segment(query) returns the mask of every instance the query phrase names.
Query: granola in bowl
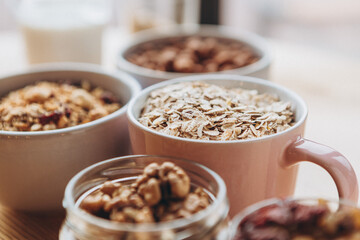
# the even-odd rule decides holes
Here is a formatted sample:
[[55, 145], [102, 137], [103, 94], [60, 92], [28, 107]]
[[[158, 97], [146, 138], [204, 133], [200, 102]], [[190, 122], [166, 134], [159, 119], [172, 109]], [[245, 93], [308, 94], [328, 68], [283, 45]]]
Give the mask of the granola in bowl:
[[141, 124], [151, 129], [172, 136], [192, 139], [221, 141], [257, 138], [264, 136], [278, 133], [291, 127], [294, 123], [294, 112], [292, 111], [290, 103], [279, 100], [278, 96], [266, 93], [259, 94], [257, 90], [250, 90], [239, 88], [232, 88], [230, 89], [220, 86], [203, 82], [184, 82], [171, 85], [152, 91], [145, 103], [138, 120]]
[[92, 87], [88, 82], [84, 81], [78, 85], [72, 84], [65, 82], [55, 82], [42, 81], [11, 92], [0, 100], [0, 130], [9, 131], [38, 131], [59, 129], [78, 125], [93, 121], [97, 119], [105, 116], [119, 109], [121, 106], [114, 94], [99, 87]]

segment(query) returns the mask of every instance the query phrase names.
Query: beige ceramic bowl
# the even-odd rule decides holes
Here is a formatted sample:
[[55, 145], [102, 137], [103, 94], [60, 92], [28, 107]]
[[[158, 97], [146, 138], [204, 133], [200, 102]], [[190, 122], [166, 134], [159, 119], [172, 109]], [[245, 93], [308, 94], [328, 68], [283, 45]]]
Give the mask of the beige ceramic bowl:
[[118, 68], [134, 76], [140, 83], [143, 88], [169, 79], [191, 75], [202, 75], [207, 73], [180, 73], [159, 71], [146, 68], [136, 65], [126, 60], [126, 56], [134, 50], [138, 45], [155, 40], [164, 39], [172, 37], [179, 37], [197, 35], [201, 36], [216, 37], [231, 39], [245, 43], [254, 49], [256, 53], [260, 56], [260, 60], [244, 67], [230, 70], [217, 72], [218, 73], [225, 73], [257, 77], [265, 79], [269, 79], [269, 71], [271, 60], [270, 54], [265, 40], [259, 36], [253, 33], [227, 27], [223, 26], [212, 26], [204, 25], [200, 27], [184, 28], [158, 29], [148, 30], [135, 34], [129, 43], [124, 45], [119, 54], [117, 64]]
[[48, 131], [30, 132], [0, 131], [0, 200], [1, 204], [17, 209], [31, 211], [39, 211], [60, 209], [65, 186], [72, 176], [82, 169], [99, 161], [117, 156], [128, 154], [129, 148], [128, 131], [126, 115], [127, 103], [140, 89], [139, 84], [129, 75], [119, 72], [113, 74], [106, 72], [96, 65], [71, 63], [67, 64], [56, 64], [39, 66], [27, 71], [0, 78], [0, 96], [3, 96], [9, 92], [40, 80], [48, 80], [67, 79], [75, 81], [85, 79], [93, 85], [112, 91], [121, 101], [124, 107], [107, 116], [88, 123], [72, 127]]

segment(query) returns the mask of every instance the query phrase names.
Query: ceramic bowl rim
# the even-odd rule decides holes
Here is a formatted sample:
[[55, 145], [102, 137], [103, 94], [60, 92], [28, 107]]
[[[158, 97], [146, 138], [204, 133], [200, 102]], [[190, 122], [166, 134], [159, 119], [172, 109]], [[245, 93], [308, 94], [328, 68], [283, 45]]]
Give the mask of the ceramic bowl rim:
[[51, 63], [41, 64], [35, 65], [26, 70], [21, 71], [0, 77], [0, 81], [9, 78], [31, 74], [46, 72], [71, 71], [75, 71], [92, 73], [104, 75], [114, 79], [126, 85], [131, 92], [131, 96], [125, 105], [124, 105], [118, 110], [106, 116], [87, 123], [82, 124], [70, 127], [52, 130], [38, 131], [8, 131], [0, 130], [0, 136], [13, 136], [15, 137], [32, 136], [59, 135], [71, 133], [77, 131], [85, 130], [94, 126], [103, 124], [121, 115], [126, 113], [128, 105], [131, 100], [136, 94], [140, 92], [141, 88], [138, 82], [130, 75], [124, 72], [117, 70], [113, 72], [106, 71], [98, 65], [85, 63], [73, 63], [68, 62], [64, 63]]
[[197, 25], [195, 26], [191, 26], [187, 28], [173, 28], [169, 29], [165, 28], [158, 28], [145, 30], [135, 34], [131, 40], [120, 48], [117, 61], [117, 67], [122, 70], [130, 73], [136, 75], [149, 78], [154, 78], [164, 80], [176, 78], [191, 75], [204, 75], [210, 73], [182, 73], [159, 71], [139, 66], [126, 60], [125, 56], [128, 50], [139, 44], [154, 40], [171, 37], [177, 37], [193, 35], [194, 34], [214, 36], [232, 39], [243, 42], [250, 46], [252, 48], [261, 52], [261, 57], [258, 61], [246, 66], [229, 70], [216, 72], [210, 74], [226, 74], [235, 73], [241, 75], [245, 75], [257, 72], [269, 66], [272, 58], [266, 40], [254, 33], [243, 30], [236, 29], [232, 27], [226, 26], [202, 25]]
[[[291, 90], [284, 87], [278, 84], [258, 78], [245, 76], [236, 75], [218, 74], [206, 74], [208, 75], [188, 76], [174, 79], [161, 82], [144, 89], [133, 98], [129, 103], [127, 111], [127, 116], [130, 124], [134, 124], [138, 128], [148, 133], [171, 140], [182, 141], [191, 143], [212, 144], [234, 144], [248, 142], [257, 142], [275, 138], [293, 131], [302, 125], [305, 121], [307, 117], [308, 113], [308, 109], [306, 104], [304, 100], [296, 93]], [[294, 125], [287, 129], [281, 132], [275, 134], [264, 136], [257, 138], [236, 140], [220, 141], [214, 141], [194, 139], [182, 138], [168, 135], [154, 130], [144, 126], [136, 119], [133, 113], [134, 111], [134, 107], [140, 98], [147, 96], [154, 90], [173, 84], [183, 82], [205, 81], [208, 80], [222, 80], [224, 79], [234, 81], [250, 83], [254, 83], [257, 85], [261, 85], [284, 92], [289, 96], [295, 99], [301, 109], [302, 109], [303, 113], [299, 118]]]

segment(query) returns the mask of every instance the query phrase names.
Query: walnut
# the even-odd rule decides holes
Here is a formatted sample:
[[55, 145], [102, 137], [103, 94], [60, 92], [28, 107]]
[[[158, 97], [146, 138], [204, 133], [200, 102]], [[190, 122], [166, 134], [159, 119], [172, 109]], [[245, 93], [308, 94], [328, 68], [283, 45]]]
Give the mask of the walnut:
[[150, 207], [151, 206], [155, 205], [160, 202], [162, 196], [161, 194], [160, 183], [157, 179], [153, 178], [151, 178], [146, 182], [144, 183], [139, 186], [139, 192], [144, 198]]
[[197, 212], [198, 208], [201, 208], [200, 199], [196, 194], [189, 194], [186, 198], [184, 204], [184, 208], [190, 212]]
[[162, 164], [152, 163], [145, 167], [142, 173], [132, 185], [124, 185], [118, 182], [110, 181], [104, 182], [98, 190], [85, 197], [80, 205], [81, 208], [91, 213], [102, 217], [107, 216], [111, 221], [139, 223], [167, 221], [179, 218], [189, 217], [193, 214], [206, 208], [210, 203], [209, 196], [199, 187], [190, 193], [190, 179], [182, 168], [170, 162], [165, 162]]
[[190, 189], [190, 180], [187, 174], [180, 168], [172, 163], [168, 162], [165, 162], [160, 166], [159, 175], [162, 181], [167, 181], [170, 185], [170, 193], [171, 197], [176, 198], [183, 198], [189, 193]]
[[132, 192], [129, 187], [125, 186], [120, 188], [113, 192], [113, 198], [104, 205], [104, 210], [108, 212], [109, 211], [113, 208], [115, 207], [119, 207], [129, 205], [129, 199]]
[[183, 200], [171, 200], [163, 204], [158, 205], [155, 211], [156, 217], [162, 221], [167, 221], [172, 220], [178, 218], [185, 218], [189, 217], [193, 214], [198, 212], [204, 209], [209, 206], [210, 202], [209, 201], [209, 197], [201, 188], [197, 188], [193, 193], [189, 193]]
[[145, 166], [144, 173], [144, 174], [150, 177], [154, 177], [158, 175], [159, 167], [160, 166], [156, 163], [153, 163], [149, 164], [146, 168]]
[[107, 182], [103, 183], [100, 189], [100, 191], [111, 196], [115, 190], [121, 187], [122, 186], [121, 183], [117, 183], [110, 181], [105, 181]]
[[103, 208], [106, 203], [110, 200], [109, 196], [105, 195], [104, 195], [101, 193], [95, 193], [97, 194], [87, 196], [81, 203], [80, 207], [85, 210], [89, 211], [90, 212], [97, 212]]
[[130, 207], [125, 207], [122, 212], [128, 220], [128, 222], [144, 223], [149, 222], [147, 223], [154, 222], [154, 221], [151, 209], [147, 207], [145, 207], [141, 209], [137, 209]]
[[144, 199], [138, 194], [134, 194], [130, 195], [129, 199], [129, 203], [131, 206], [135, 206], [136, 208], [140, 208], [144, 207], [146, 203]]
[[135, 216], [135, 222], [140, 223], [147, 223], [154, 222], [153, 214], [150, 208], [149, 207], [145, 207], [140, 210], [139, 210]]
[[125, 207], [120, 211], [117, 209], [113, 209], [110, 214], [110, 220], [121, 222], [142, 223], [149, 223], [154, 222], [154, 220], [152, 212], [150, 208], [146, 207], [139, 209], [138, 209], [131, 207]]
[[118, 222], [127, 222], [128, 220], [125, 213], [122, 211], [117, 211], [115, 208], [111, 213], [109, 219], [110, 217], [110, 220]]

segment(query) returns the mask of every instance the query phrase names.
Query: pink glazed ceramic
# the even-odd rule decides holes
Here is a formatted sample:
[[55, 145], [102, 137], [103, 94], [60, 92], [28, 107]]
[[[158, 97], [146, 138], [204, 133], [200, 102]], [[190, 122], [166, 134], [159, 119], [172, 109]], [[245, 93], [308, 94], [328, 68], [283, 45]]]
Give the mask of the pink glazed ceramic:
[[[358, 197], [358, 187], [355, 172], [345, 157], [338, 152], [328, 147], [303, 138], [304, 128], [308, 110], [304, 101], [295, 93], [274, 83], [255, 78], [235, 75], [218, 75], [211, 74], [207, 75], [183, 77], [157, 84], [145, 89], [130, 101], [128, 111], [129, 127], [131, 143], [134, 154], [141, 154], [174, 156], [192, 160], [202, 164], [219, 173], [227, 185], [231, 208], [230, 215], [240, 212], [244, 207], [267, 198], [288, 196], [293, 194], [298, 168], [296, 164], [302, 161], [309, 161], [321, 166], [330, 173], [336, 184], [340, 197], [356, 201]], [[150, 129], [140, 124], [137, 120], [147, 98], [152, 90], [183, 81], [202, 81], [223, 86], [228, 88], [241, 87], [247, 89], [257, 89], [260, 93], [267, 92], [276, 94], [284, 101], [290, 101], [295, 112], [295, 125], [280, 133], [255, 139], [226, 141], [213, 141], [193, 140], [165, 135]]]

